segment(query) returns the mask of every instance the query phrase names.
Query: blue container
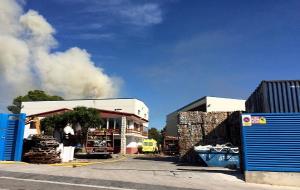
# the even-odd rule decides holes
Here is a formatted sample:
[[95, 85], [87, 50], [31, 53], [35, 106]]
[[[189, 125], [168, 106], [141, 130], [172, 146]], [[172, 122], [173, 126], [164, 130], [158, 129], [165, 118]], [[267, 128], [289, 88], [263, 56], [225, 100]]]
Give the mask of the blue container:
[[21, 161], [23, 146], [23, 140], [25, 124], [25, 118], [26, 118], [25, 114], [0, 114], [0, 160], [17, 161]]
[[246, 111], [250, 113], [291, 113], [300, 112], [300, 80], [284, 80], [280, 81], [262, 81], [255, 91], [251, 95], [246, 102]]
[[300, 113], [251, 113], [251, 114], [242, 114], [242, 136], [243, 158], [243, 163], [245, 171], [269, 171], [300, 172]]
[[240, 166], [240, 164], [239, 153], [235, 153], [230, 151], [222, 151], [220, 152], [212, 150], [206, 151], [201, 151], [197, 150], [196, 152], [199, 156], [206, 164], [207, 166], [212, 167], [220, 167], [235, 168], [239, 168]]

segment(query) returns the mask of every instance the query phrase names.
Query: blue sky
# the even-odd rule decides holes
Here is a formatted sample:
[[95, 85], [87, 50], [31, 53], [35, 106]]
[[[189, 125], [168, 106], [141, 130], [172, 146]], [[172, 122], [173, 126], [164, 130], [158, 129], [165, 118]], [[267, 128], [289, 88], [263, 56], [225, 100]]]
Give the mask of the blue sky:
[[165, 116], [169, 113], [186, 104], [205, 95], [238, 98], [247, 98], [261, 80], [278, 79], [299, 79], [300, 71], [300, 1], [282, 0], [278, 1], [260, 0], [239, 1], [235, 0], [222, 1], [212, 0], [203, 1], [193, 0], [185, 1], [181, 0], [149, 1], [138, 0], [134, 1], [126, 0], [113, 0], [109, 1], [93, 0], [52, 0], [46, 1], [28, 0], [25, 9], [35, 9], [47, 19], [56, 30], [56, 38], [59, 42], [58, 50], [62, 51], [71, 47], [76, 46], [86, 49], [92, 56], [92, 60], [110, 75], [121, 78], [123, 84], [119, 97], [133, 97], [144, 101], [150, 109], [150, 127], [162, 128], [165, 124]]

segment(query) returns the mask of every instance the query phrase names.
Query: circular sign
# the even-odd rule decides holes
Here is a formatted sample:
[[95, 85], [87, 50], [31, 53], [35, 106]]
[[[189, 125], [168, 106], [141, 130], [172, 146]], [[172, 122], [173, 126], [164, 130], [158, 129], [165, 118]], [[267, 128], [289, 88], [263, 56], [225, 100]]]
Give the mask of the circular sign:
[[244, 122], [250, 122], [250, 118], [248, 117], [246, 117], [242, 120], [244, 120]]

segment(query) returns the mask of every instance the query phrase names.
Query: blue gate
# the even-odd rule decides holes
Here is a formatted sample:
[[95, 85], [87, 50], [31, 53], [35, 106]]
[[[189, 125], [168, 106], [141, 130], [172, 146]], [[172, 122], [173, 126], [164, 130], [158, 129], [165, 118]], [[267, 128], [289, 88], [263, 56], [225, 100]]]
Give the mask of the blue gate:
[[300, 172], [300, 113], [250, 113], [242, 115], [242, 138], [243, 147], [244, 167], [246, 171], [260, 171], [293, 172]]
[[0, 114], [0, 160], [2, 160], [21, 161], [23, 144], [23, 140], [25, 124], [25, 114]]

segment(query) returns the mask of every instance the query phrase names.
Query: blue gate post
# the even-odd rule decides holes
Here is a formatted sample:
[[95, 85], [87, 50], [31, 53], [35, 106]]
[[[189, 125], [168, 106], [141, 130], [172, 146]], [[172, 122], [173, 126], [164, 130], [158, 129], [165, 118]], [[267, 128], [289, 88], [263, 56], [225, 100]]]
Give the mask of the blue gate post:
[[6, 133], [8, 122], [7, 117], [8, 119], [8, 115], [6, 114], [0, 114], [0, 160], [4, 160], [5, 152], [6, 137]]
[[[25, 125], [25, 121], [26, 115], [24, 114], [0, 114], [0, 160], [8, 160], [21, 161], [22, 155], [23, 145], [23, 141]], [[10, 117], [14, 118], [16, 119], [11, 120], [10, 121]]]
[[22, 157], [23, 145], [23, 141], [24, 133], [25, 123], [26, 115], [24, 114], [19, 114], [18, 128], [17, 132], [16, 145], [14, 159], [16, 161], [21, 161]]

